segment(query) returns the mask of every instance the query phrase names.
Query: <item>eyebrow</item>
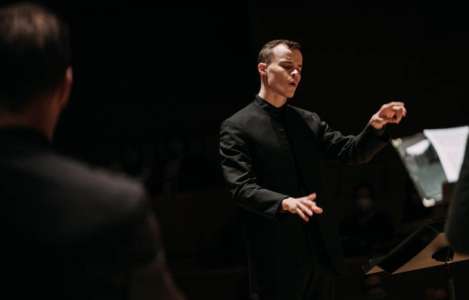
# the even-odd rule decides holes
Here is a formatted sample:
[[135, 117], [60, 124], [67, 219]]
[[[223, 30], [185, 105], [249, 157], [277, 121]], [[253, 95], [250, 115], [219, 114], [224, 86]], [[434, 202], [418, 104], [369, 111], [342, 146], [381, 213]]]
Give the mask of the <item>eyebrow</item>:
[[[280, 61], [279, 64], [294, 65], [294, 62], [291, 60], [283, 60], [285, 61]], [[298, 67], [301, 68], [304, 66], [301, 64], [299, 64]]]

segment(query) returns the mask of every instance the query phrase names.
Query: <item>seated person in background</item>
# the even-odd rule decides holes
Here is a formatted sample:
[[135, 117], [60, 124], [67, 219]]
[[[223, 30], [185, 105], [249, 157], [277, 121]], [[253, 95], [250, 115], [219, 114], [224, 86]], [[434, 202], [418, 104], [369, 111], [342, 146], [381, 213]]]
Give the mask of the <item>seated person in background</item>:
[[80, 163], [57, 154], [51, 147], [51, 140], [60, 114], [67, 103], [72, 83], [72, 71], [67, 27], [55, 16], [42, 7], [29, 4], [17, 4], [0, 9], [0, 198], [2, 202], [0, 263], [3, 275], [2, 293], [14, 299], [126, 299], [182, 299], [174, 286], [167, 270], [157, 224], [147, 203], [145, 193], [140, 184], [129, 179], [94, 171]]
[[382, 249], [386, 247], [388, 241], [392, 240], [394, 232], [394, 227], [390, 216], [384, 211], [379, 209], [375, 202], [374, 192], [372, 186], [366, 183], [362, 183], [355, 187], [353, 195], [354, 211], [342, 222], [341, 230], [343, 237], [344, 249], [346, 256], [370, 256], [374, 255]]

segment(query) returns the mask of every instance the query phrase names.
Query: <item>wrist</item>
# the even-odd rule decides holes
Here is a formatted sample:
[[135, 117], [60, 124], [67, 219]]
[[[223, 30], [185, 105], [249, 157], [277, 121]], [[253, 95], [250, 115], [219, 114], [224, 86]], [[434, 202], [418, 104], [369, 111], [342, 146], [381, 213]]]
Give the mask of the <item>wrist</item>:
[[281, 203], [281, 211], [285, 212], [289, 211], [289, 200], [292, 198], [290, 197], [283, 199]]

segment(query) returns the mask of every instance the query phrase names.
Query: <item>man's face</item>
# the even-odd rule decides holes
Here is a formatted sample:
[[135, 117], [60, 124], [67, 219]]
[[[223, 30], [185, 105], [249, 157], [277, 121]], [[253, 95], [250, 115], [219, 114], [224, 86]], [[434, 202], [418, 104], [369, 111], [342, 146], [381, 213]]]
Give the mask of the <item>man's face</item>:
[[265, 87], [268, 92], [276, 94], [278, 96], [289, 98], [293, 97], [300, 81], [303, 62], [302, 53], [297, 49], [292, 50], [282, 43], [272, 49], [272, 53], [271, 62], [265, 66], [265, 72], [261, 72], [261, 76], [263, 76]]

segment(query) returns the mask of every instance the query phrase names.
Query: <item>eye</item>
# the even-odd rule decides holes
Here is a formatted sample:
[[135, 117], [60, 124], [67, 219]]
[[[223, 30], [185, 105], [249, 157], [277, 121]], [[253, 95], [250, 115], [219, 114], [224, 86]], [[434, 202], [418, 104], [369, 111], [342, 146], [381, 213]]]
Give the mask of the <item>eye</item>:
[[292, 72], [294, 68], [293, 65], [282, 65], [282, 67], [286, 70], [290, 72], [291, 70]]

